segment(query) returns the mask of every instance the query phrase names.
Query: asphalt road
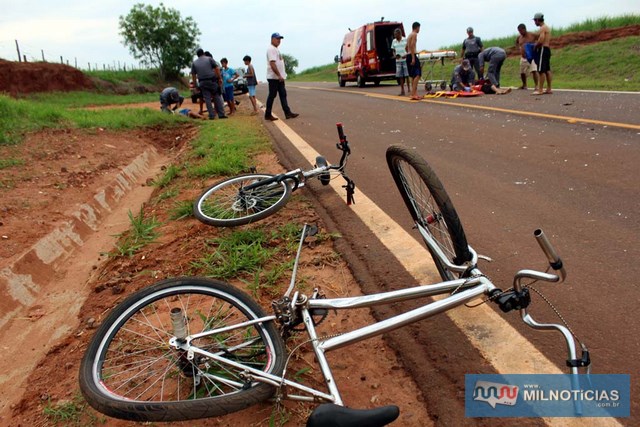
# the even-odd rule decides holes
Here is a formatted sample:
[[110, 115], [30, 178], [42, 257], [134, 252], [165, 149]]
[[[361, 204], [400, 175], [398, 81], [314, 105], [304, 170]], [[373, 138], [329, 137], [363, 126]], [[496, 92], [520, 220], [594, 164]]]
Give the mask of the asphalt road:
[[[387, 146], [398, 143], [413, 147], [431, 164], [441, 178], [458, 211], [470, 243], [478, 253], [490, 256], [494, 262], [479, 267], [503, 288], [510, 288], [514, 272], [523, 268], [544, 269], [545, 259], [532, 237], [533, 229], [543, 228], [563, 258], [569, 276], [563, 285], [542, 284], [538, 287], [568, 321], [573, 331], [590, 347], [594, 373], [632, 373], [632, 418], [620, 421], [631, 426], [638, 422], [640, 385], [633, 375], [640, 371], [640, 321], [636, 314], [640, 293], [635, 275], [640, 273], [640, 195], [638, 191], [640, 154], [640, 94], [596, 93], [555, 91], [554, 95], [532, 96], [527, 91], [515, 91], [508, 95], [460, 99], [429, 99], [414, 103], [396, 96], [399, 87], [389, 85], [339, 88], [337, 84], [287, 83], [290, 104], [300, 117], [285, 123], [326, 157], [337, 163], [335, 122], [342, 122], [353, 150], [347, 171], [361, 191], [396, 221], [410, 229], [410, 221], [388, 171], [384, 157]], [[413, 337], [423, 348], [429, 363], [405, 354], [404, 361], [416, 372], [430, 363], [429, 369], [438, 371], [423, 389], [430, 404], [435, 394], [428, 391], [429, 387], [445, 387], [451, 395], [461, 392], [461, 373], [488, 372], [479, 357], [445, 320], [430, 321], [430, 333], [414, 328]], [[384, 253], [359, 222], [349, 217], [347, 209], [312, 185], [312, 190], [345, 238], [354, 240], [344, 250], [356, 253], [349, 262], [360, 265], [362, 283], [374, 283], [371, 291], [389, 286], [393, 262], [380, 269]], [[522, 325], [516, 313], [503, 317], [561, 368], [567, 355], [559, 336], [533, 331]], [[433, 408], [444, 424], [463, 420], [446, 413], [460, 411], [460, 406], [439, 402]], [[274, 131], [286, 163], [300, 160]], [[553, 321], [553, 312], [536, 300], [531, 311]], [[266, 85], [261, 85], [258, 94], [263, 103], [266, 97]], [[460, 348], [443, 344], [443, 340], [460, 342]], [[277, 99], [274, 112], [284, 118]], [[404, 277], [395, 271], [392, 278]]]

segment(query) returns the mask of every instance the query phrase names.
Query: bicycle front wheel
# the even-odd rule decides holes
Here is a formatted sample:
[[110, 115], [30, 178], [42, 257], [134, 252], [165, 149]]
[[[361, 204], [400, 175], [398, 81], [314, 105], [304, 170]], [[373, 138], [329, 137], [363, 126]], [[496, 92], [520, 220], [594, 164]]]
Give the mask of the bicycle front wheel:
[[273, 214], [285, 205], [291, 195], [291, 187], [287, 181], [276, 182], [255, 187], [251, 190], [244, 190], [244, 187], [273, 177], [273, 175], [265, 174], [245, 174], [221, 181], [205, 190], [194, 203], [193, 211], [196, 218], [206, 224], [221, 227], [229, 227], [243, 225], [263, 219]]
[[[145, 421], [176, 421], [218, 416], [239, 410], [267, 399], [273, 395], [275, 387], [264, 383], [252, 382], [247, 378], [245, 366], [280, 376], [285, 366], [285, 350], [283, 340], [272, 321], [254, 324], [245, 322], [266, 316], [259, 305], [243, 292], [223, 282], [202, 278], [177, 278], [163, 281], [133, 294], [115, 308], [101, 325], [92, 339], [82, 360], [79, 376], [81, 390], [88, 403], [97, 410], [109, 416], [128, 420]], [[170, 345], [169, 340], [175, 336], [170, 313], [178, 308], [182, 310], [188, 336], [220, 328], [220, 332], [193, 340], [191, 345], [241, 365], [235, 366], [196, 354], [191, 355]]]
[[[414, 221], [426, 229], [443, 253], [449, 262], [458, 265], [462, 264], [472, 258], [464, 231], [456, 211], [442, 184], [429, 164], [414, 151], [402, 146], [396, 145], [388, 148], [386, 154], [387, 162], [395, 182]], [[439, 272], [443, 280], [451, 280], [455, 277], [445, 266], [444, 262], [434, 252], [429, 249]]]

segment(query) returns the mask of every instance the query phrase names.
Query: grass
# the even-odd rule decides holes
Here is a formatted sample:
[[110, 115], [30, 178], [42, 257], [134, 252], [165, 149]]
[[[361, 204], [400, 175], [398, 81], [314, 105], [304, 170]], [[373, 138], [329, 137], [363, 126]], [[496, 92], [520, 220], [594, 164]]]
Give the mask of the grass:
[[176, 178], [179, 176], [180, 168], [175, 165], [170, 165], [165, 171], [162, 177], [161, 177], [152, 184], [160, 188], [164, 188]]
[[147, 245], [155, 241], [159, 235], [155, 229], [161, 225], [155, 217], [145, 218], [142, 207], [141, 207], [139, 215], [134, 217], [131, 211], [127, 212], [131, 225], [130, 229], [118, 235], [119, 240], [116, 244], [116, 255], [123, 256], [132, 256], [138, 251]]
[[141, 97], [125, 96], [101, 95], [85, 92], [74, 92], [70, 93], [34, 94], [31, 100], [15, 99], [0, 94], [0, 145], [18, 144], [27, 132], [33, 132], [48, 128], [56, 129], [65, 128], [104, 128], [112, 130], [122, 130], [161, 125], [177, 125], [185, 119], [176, 116], [164, 114], [148, 109], [117, 109], [89, 110], [76, 108], [90, 103], [94, 105], [115, 104], [135, 102], [141, 102]]
[[145, 84], [152, 85], [157, 84], [160, 78], [158, 70], [152, 69], [136, 69], [134, 70], [120, 71], [106, 70], [102, 70], [84, 71], [85, 74], [115, 84], [120, 84], [129, 82], [133, 82], [136, 84]]
[[227, 120], [217, 122], [215, 127], [203, 126], [198, 136], [192, 143], [192, 161], [187, 166], [187, 174], [191, 177], [199, 177], [204, 178], [222, 175], [235, 175], [249, 168], [252, 156], [258, 153], [267, 151], [272, 143], [258, 121], [252, 120]]
[[21, 159], [9, 158], [5, 159], [0, 159], [0, 169], [3, 169], [15, 166], [25, 165], [25, 161]]
[[55, 425], [74, 426], [93, 426], [106, 423], [106, 419], [95, 415], [92, 411], [88, 410], [88, 406], [78, 392], [72, 400], [66, 401], [60, 401], [54, 404], [49, 400], [43, 411], [44, 415]]
[[261, 291], [269, 293], [275, 290], [276, 285], [280, 284], [293, 268], [293, 260], [291, 256], [296, 253], [300, 229], [299, 225], [293, 224], [286, 224], [272, 230], [265, 227], [259, 227], [248, 229], [226, 231], [216, 238], [209, 241], [204, 251], [206, 254], [192, 263], [193, 273], [217, 278], [223, 280], [238, 278], [246, 283], [248, 288], [255, 296]]

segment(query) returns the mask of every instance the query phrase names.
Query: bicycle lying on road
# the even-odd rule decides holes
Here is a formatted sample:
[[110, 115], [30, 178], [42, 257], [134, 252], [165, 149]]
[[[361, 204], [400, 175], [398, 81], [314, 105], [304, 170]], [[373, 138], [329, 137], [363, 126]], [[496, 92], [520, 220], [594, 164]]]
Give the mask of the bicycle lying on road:
[[206, 189], [194, 202], [193, 211], [196, 218], [205, 224], [222, 227], [227, 227], [243, 225], [263, 219], [275, 213], [287, 203], [293, 191], [304, 186], [308, 180], [317, 177], [323, 185], [328, 185], [331, 179], [331, 174], [339, 174], [346, 180], [347, 204], [352, 204], [354, 200], [355, 184], [345, 173], [346, 164], [351, 151], [341, 123], [337, 123], [339, 142], [336, 147], [343, 152], [338, 165], [329, 165], [323, 156], [317, 156], [315, 169], [305, 171], [299, 168], [285, 173], [276, 175], [255, 173], [241, 175], [221, 181]]
[[[317, 287], [308, 295], [296, 289], [296, 273], [305, 237], [313, 233], [314, 227], [305, 225], [302, 231], [290, 284], [283, 296], [272, 303], [272, 314], [268, 314], [246, 293], [221, 281], [197, 277], [187, 277], [165, 280], [132, 294], [111, 312], [95, 333], [82, 360], [79, 377], [82, 392], [92, 407], [109, 416], [131, 420], [162, 421], [185, 420], [224, 415], [245, 408], [272, 397], [319, 403], [309, 419], [307, 426], [335, 425], [331, 421], [339, 417], [342, 426], [385, 425], [398, 417], [399, 409], [394, 405], [364, 410], [346, 409], [325, 354], [455, 308], [482, 296], [495, 303], [505, 312], [519, 309], [523, 322], [534, 329], [559, 331], [566, 343], [571, 374], [589, 365], [589, 353], [583, 343], [581, 358], [576, 355], [577, 340], [567, 325], [538, 323], [529, 315], [530, 281], [562, 282], [566, 275], [560, 258], [542, 231], [536, 229], [534, 236], [549, 262], [548, 271], [521, 270], [515, 274], [512, 288], [500, 290], [477, 268], [478, 255], [468, 244], [461, 222], [443, 186], [429, 165], [411, 149], [393, 145], [387, 151], [387, 161], [394, 179], [414, 222], [442, 278], [442, 282], [356, 297], [326, 298]], [[441, 299], [375, 323], [336, 335], [324, 336], [317, 328], [331, 310], [349, 310], [415, 299], [445, 294]], [[286, 377], [288, 359], [283, 340], [290, 335], [306, 331], [327, 390], [319, 390]]]

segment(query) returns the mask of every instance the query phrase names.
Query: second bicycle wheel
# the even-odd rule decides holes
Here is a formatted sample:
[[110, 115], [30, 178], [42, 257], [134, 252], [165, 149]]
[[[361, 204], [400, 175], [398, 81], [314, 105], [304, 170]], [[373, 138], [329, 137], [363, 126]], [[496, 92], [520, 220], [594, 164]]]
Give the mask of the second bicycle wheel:
[[[283, 341], [273, 320], [257, 323], [249, 322], [266, 316], [258, 304], [240, 290], [226, 283], [209, 279], [193, 277], [171, 279], [163, 281], [134, 293], [115, 308], [98, 328], [87, 349], [81, 364], [79, 376], [81, 390], [88, 403], [97, 410], [112, 417], [140, 421], [176, 421], [218, 416], [239, 410], [269, 398], [276, 391], [273, 386], [251, 380], [247, 375], [247, 367], [275, 375], [281, 375], [285, 364], [285, 350]], [[185, 331], [184, 335], [201, 334], [191, 340], [191, 345], [226, 360], [220, 361], [208, 356], [179, 349], [170, 343], [179, 333], [173, 329]], [[181, 320], [176, 327], [174, 322], [176, 317]]]
[[[451, 264], [461, 265], [472, 258], [464, 231], [456, 211], [442, 184], [429, 164], [414, 151], [402, 146], [396, 145], [388, 148], [386, 154], [387, 162], [394, 180], [413, 219], [428, 231]], [[445, 280], [455, 279], [453, 275], [445, 266], [442, 260], [432, 252], [432, 257], [441, 276]]]
[[263, 219], [273, 214], [285, 205], [291, 194], [291, 187], [287, 181], [275, 182], [258, 186], [250, 190], [245, 190], [245, 187], [273, 177], [273, 175], [265, 174], [246, 174], [224, 180], [210, 187], [202, 193], [194, 203], [193, 211], [196, 218], [206, 224], [221, 227], [229, 227], [243, 225]]

